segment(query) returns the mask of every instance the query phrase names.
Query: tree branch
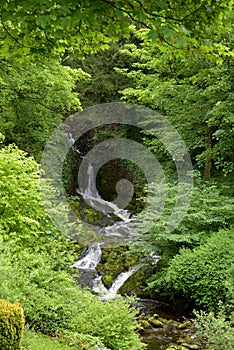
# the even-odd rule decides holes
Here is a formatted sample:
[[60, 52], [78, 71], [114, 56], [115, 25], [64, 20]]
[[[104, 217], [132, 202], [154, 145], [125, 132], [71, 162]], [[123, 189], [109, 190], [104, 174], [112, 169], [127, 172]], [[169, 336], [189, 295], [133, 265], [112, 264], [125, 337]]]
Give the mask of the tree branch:
[[1, 13], [0, 16], [1, 23], [3, 27], [3, 28], [9, 37], [10, 36], [15, 42], [18, 42], [16, 43], [22, 47], [22, 45], [19, 40], [12, 35], [6, 26], [4, 22]]

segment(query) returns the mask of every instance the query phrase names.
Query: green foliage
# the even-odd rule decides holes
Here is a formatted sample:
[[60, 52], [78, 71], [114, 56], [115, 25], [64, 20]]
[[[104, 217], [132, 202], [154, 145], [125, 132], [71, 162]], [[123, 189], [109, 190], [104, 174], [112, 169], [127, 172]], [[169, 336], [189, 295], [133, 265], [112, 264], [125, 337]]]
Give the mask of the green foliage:
[[76, 89], [78, 92], [81, 103], [84, 108], [98, 104], [119, 101], [121, 96], [119, 91], [128, 86], [130, 79], [123, 76], [121, 77], [114, 69], [114, 67], [129, 67], [129, 57], [121, 53], [120, 48], [124, 45], [120, 42], [117, 44], [112, 44], [108, 50], [100, 51], [93, 55], [88, 56], [83, 60], [77, 60], [75, 55], [71, 56], [66, 62], [70, 67], [75, 68], [81, 67], [83, 71], [84, 71], [90, 75], [90, 79], [78, 82]]
[[[215, 170], [220, 169], [226, 174], [233, 172], [233, 139], [234, 107], [233, 93], [234, 89], [233, 80], [233, 58], [223, 54], [221, 65], [213, 58], [207, 57], [207, 52], [199, 49], [191, 49], [181, 52], [173, 51], [169, 53], [164, 46], [152, 44], [147, 37], [147, 30], [140, 30], [136, 35], [141, 41], [140, 45], [134, 44], [126, 45], [124, 52], [136, 61], [130, 70], [118, 70], [134, 81], [134, 85], [123, 91], [123, 98], [129, 102], [138, 103], [148, 106], [167, 116], [168, 120], [177, 128], [186, 144], [192, 158], [197, 166], [204, 169], [204, 176], [206, 180], [210, 180], [211, 175], [215, 175]], [[207, 37], [217, 43], [224, 42], [233, 50], [233, 40], [226, 27], [221, 35], [215, 38], [212, 32], [207, 31]], [[158, 155], [165, 158], [165, 151], [159, 141], [154, 138], [152, 141], [146, 133], [145, 141], [147, 146]]]
[[35, 332], [28, 331], [24, 333], [23, 348], [25, 350], [70, 350], [79, 349], [76, 347], [71, 346], [63, 344], [62, 344], [55, 340], [51, 340], [53, 339], [46, 336]]
[[160, 289], [165, 291], [175, 299], [177, 296], [181, 296], [198, 307], [208, 310], [217, 310], [220, 301], [224, 302], [227, 307], [233, 300], [233, 296], [231, 292], [233, 292], [234, 280], [233, 270], [230, 269], [234, 262], [233, 252], [234, 248], [233, 235], [234, 229], [226, 231], [224, 230], [214, 234], [204, 243], [193, 249], [181, 249], [180, 254], [177, 254], [170, 262], [169, 266], [160, 280], [153, 281], [153, 285], [160, 285]]
[[[167, 186], [167, 196], [164, 208], [161, 202], [162, 211], [157, 219], [159, 209], [158, 204], [158, 193], [160, 196], [160, 188], [155, 184], [149, 187], [148, 191], [149, 195], [148, 204], [148, 210], [139, 215], [139, 221], [138, 230], [145, 232], [148, 227], [148, 232], [143, 234], [139, 240], [133, 244], [133, 249], [148, 256], [150, 252], [155, 251], [163, 255], [163, 258], [160, 264], [166, 264], [168, 259], [178, 252], [180, 247], [192, 247], [207, 239], [212, 233], [224, 228], [229, 228], [233, 223], [233, 199], [227, 196], [222, 194], [222, 188], [217, 188], [217, 184], [207, 185], [198, 180], [193, 189], [190, 205], [188, 209], [183, 207], [183, 196], [178, 199], [177, 185], [168, 183]], [[172, 232], [168, 232], [167, 229], [176, 201], [181, 199], [181, 203], [176, 212], [184, 218], [177, 228]]]
[[[48, 252], [58, 265], [64, 265], [71, 261], [72, 243], [68, 238], [71, 228], [67, 214], [67, 207], [63, 206], [51, 208], [51, 203], [47, 203], [47, 211], [53, 211], [53, 216], [57, 216], [57, 221], [61, 220], [67, 222], [66, 228], [61, 232], [59, 228], [52, 222], [46, 210], [39, 191], [40, 187], [40, 175], [39, 166], [34, 159], [28, 156], [14, 145], [0, 149], [0, 241], [10, 242], [14, 242], [13, 249], [17, 252], [30, 247], [36, 251], [41, 251]], [[53, 191], [52, 187], [49, 188]]]
[[77, 334], [75, 338], [74, 334], [72, 337], [61, 335], [61, 337], [49, 337], [37, 332], [30, 331], [27, 328], [24, 334], [23, 347], [24, 350], [60, 350], [85, 350], [90, 349], [97, 350], [101, 348], [104, 350], [106, 349], [99, 339], [88, 335]]
[[12, 304], [5, 300], [0, 300], [0, 342], [2, 350], [22, 350], [22, 342], [24, 326], [25, 321], [23, 309], [20, 304], [16, 302]]
[[135, 350], [144, 348], [134, 330], [138, 327], [135, 318], [136, 312], [125, 300], [110, 301], [103, 303], [100, 299], [89, 292], [81, 290], [75, 283], [71, 276], [55, 267], [55, 263], [47, 254], [37, 254], [26, 251], [22, 251], [18, 254], [12, 255], [12, 246], [6, 243], [1, 245], [0, 262], [0, 281], [1, 287], [0, 294], [0, 298], [6, 298], [10, 300], [18, 299], [24, 307], [26, 320], [28, 325], [35, 330], [52, 335], [66, 334], [76, 336], [79, 340], [79, 334], [88, 334], [91, 336], [98, 337], [101, 342], [110, 349], [137, 349]]
[[115, 2], [109, 1], [90, 1], [82, 0], [78, 3], [71, 0], [64, 4], [64, 0], [50, 1], [33, 1], [25, 0], [22, 6], [15, 0], [9, 1], [2, 1], [0, 9], [1, 15], [0, 40], [2, 56], [10, 56], [13, 48], [16, 56], [31, 54], [39, 56], [65, 53], [69, 51], [77, 50], [80, 54], [96, 52], [99, 48], [106, 48], [110, 41], [117, 40], [120, 35], [129, 35], [129, 23], [135, 22], [144, 27], [150, 28], [149, 36], [154, 40], [163, 40], [180, 48], [185, 46], [191, 36], [196, 44], [194, 37], [199, 38], [199, 34], [203, 39], [207, 27], [212, 23], [213, 30], [217, 32], [224, 26], [228, 24], [226, 14], [231, 13], [233, 2], [221, 0], [209, 2], [189, 0], [185, 3], [180, 1], [175, 2], [170, 0], [162, 1], [135, 1], [131, 0], [127, 1], [119, 0]]
[[0, 134], [0, 144], [4, 143], [5, 139], [5, 137], [1, 132]]
[[38, 238], [40, 234], [40, 221], [43, 215], [42, 203], [38, 202], [39, 167], [33, 159], [26, 156], [24, 152], [19, 150], [16, 146], [12, 145], [0, 150], [0, 156], [1, 171], [0, 186], [1, 203], [0, 208], [0, 226], [1, 234], [4, 240], [8, 240], [14, 238], [17, 245], [19, 241], [29, 241]]
[[234, 330], [233, 326], [234, 322], [234, 313], [232, 313], [228, 316], [221, 311], [217, 314], [212, 313], [214, 312], [207, 313], [200, 311], [202, 312], [195, 312], [196, 319], [194, 320], [197, 331], [197, 334], [205, 338], [206, 342], [206, 349], [218, 350], [222, 349], [223, 350], [232, 350], [234, 345]]
[[44, 63], [39, 62], [35, 63], [17, 63], [12, 59], [7, 61], [2, 61], [0, 65], [1, 70], [0, 75], [0, 124], [1, 130], [5, 136], [7, 144], [16, 142], [17, 146], [33, 155], [39, 160], [43, 148], [54, 128], [61, 122], [65, 115], [70, 114], [81, 109], [80, 102], [76, 93], [73, 92], [77, 82], [85, 78], [86, 74], [79, 69], [72, 69], [69, 67], [64, 67], [53, 61], [48, 61]]

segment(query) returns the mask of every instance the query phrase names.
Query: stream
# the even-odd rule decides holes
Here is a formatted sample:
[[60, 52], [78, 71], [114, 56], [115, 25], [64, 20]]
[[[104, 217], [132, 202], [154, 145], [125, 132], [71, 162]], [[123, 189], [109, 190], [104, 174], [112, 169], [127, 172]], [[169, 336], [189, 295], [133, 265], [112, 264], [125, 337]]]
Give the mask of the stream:
[[[88, 287], [104, 301], [111, 299], [115, 299], [119, 290], [129, 278], [131, 276], [143, 266], [139, 264], [131, 267], [127, 271], [122, 272], [116, 277], [108, 289], [102, 281], [102, 274], [97, 271], [97, 267], [100, 262], [102, 254], [102, 248], [108, 243], [110, 238], [116, 238], [125, 241], [134, 238], [135, 234], [131, 225], [131, 221], [130, 214], [127, 210], [121, 209], [115, 204], [102, 199], [95, 186], [95, 179], [94, 168], [89, 161], [87, 168], [87, 180], [85, 185], [81, 188], [76, 189], [77, 194], [82, 197], [91, 207], [107, 215], [113, 214], [117, 217], [119, 221], [114, 221], [112, 225], [98, 229], [101, 233], [102, 241], [88, 244], [83, 251], [79, 260], [74, 263], [71, 267], [76, 267], [79, 271], [79, 276], [76, 281], [83, 286]], [[180, 328], [180, 324], [186, 323], [186, 319], [174, 311], [169, 305], [153, 300], [144, 299], [138, 301], [137, 307], [139, 307], [141, 314], [147, 325], [141, 333], [142, 341], [147, 344], [147, 350], [159, 350], [166, 349], [169, 344], [177, 342], [183, 335], [183, 327]], [[160, 260], [160, 256], [154, 252], [154, 265]], [[193, 336], [193, 331], [189, 329], [186, 334], [188, 336]], [[149, 316], [156, 317], [156, 320], [150, 318]], [[192, 349], [199, 349], [195, 347]]]
[[127, 279], [137, 271], [142, 265], [137, 265], [129, 268], [129, 270], [125, 272], [120, 273], [114, 281], [109, 289], [106, 288], [102, 281], [102, 276], [95, 270], [100, 261], [102, 252], [101, 248], [102, 244], [100, 243], [92, 243], [86, 247], [82, 255], [83, 255], [79, 260], [71, 266], [78, 269], [80, 273], [80, 276], [78, 280], [79, 284], [84, 286], [88, 286], [91, 290], [101, 296], [102, 300], [106, 300], [110, 298], [115, 299], [117, 293], [121, 286], [125, 283]]
[[104, 301], [110, 298], [115, 298], [118, 291], [128, 278], [141, 268], [140, 264], [129, 268], [128, 271], [120, 273], [114, 281], [109, 289], [106, 288], [102, 281], [102, 276], [97, 272], [96, 268], [100, 261], [102, 253], [102, 247], [109, 243], [110, 238], [116, 238], [121, 241], [125, 241], [136, 236], [130, 224], [131, 223], [130, 212], [120, 208], [114, 202], [109, 202], [101, 198], [96, 188], [95, 181], [95, 175], [94, 166], [86, 159], [87, 173], [86, 183], [82, 185], [82, 187], [76, 189], [76, 193], [80, 196], [93, 208], [107, 215], [112, 214], [121, 221], [115, 221], [112, 225], [97, 229], [103, 240], [104, 241], [88, 244], [81, 255], [80, 259], [74, 263], [71, 267], [75, 267], [79, 270], [80, 276], [78, 281], [81, 285], [89, 287], [94, 293], [100, 294]]

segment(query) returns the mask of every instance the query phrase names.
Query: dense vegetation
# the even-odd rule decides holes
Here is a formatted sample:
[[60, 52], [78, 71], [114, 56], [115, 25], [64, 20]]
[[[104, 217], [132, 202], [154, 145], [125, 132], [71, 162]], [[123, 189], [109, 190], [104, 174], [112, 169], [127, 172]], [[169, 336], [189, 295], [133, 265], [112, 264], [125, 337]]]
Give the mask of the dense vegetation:
[[[194, 187], [190, 206], [178, 227], [172, 232], [167, 232], [167, 223], [178, 195], [178, 183], [173, 158], [160, 141], [149, 133], [136, 128], [114, 126], [94, 130], [82, 136], [80, 146], [83, 154], [99, 142], [114, 136], [133, 139], [151, 150], [162, 166], [167, 182], [167, 196], [164, 209], [157, 221], [151, 209], [155, 207], [156, 196], [150, 196], [149, 209], [139, 217], [138, 230], [146, 233], [126, 250], [138, 255], [153, 272], [147, 282], [147, 288], [151, 295], [189, 310], [196, 309], [196, 326], [213, 349], [233, 349], [233, 302], [234, 298], [233, 239], [234, 230], [233, 195], [234, 150], [233, 145], [234, 122], [233, 47], [233, 1], [120, 1], [25, 1], [20, 4], [16, 1], [2, 1], [0, 7], [0, 229], [0, 299], [12, 302], [19, 301], [23, 308], [26, 321], [26, 333], [22, 348], [29, 349], [51, 348], [72, 349], [101, 348], [135, 350], [144, 348], [137, 331], [139, 327], [136, 321], [137, 310], [130, 306], [129, 300], [116, 300], [103, 303], [98, 297], [76, 285], [70, 265], [74, 262], [79, 248], [68, 233], [79, 234], [80, 227], [71, 227], [68, 207], [63, 204], [53, 207], [53, 200], [45, 206], [40, 193], [40, 180], [43, 176], [39, 163], [45, 145], [53, 130], [67, 117], [87, 106], [120, 100], [145, 106], [164, 115], [179, 132], [190, 154], [193, 164]], [[148, 193], [158, 193], [157, 183], [147, 187], [140, 171], [130, 162], [122, 161], [108, 164], [98, 176], [99, 192], [108, 200], [114, 200], [116, 183], [123, 174], [135, 184], [135, 198], [127, 209], [141, 213]], [[68, 195], [74, 195], [76, 182], [72, 183], [79, 161], [69, 153], [63, 179]], [[51, 219], [50, 212], [68, 226], [62, 232]], [[162, 258], [152, 270], [152, 253], [159, 253]], [[86, 211], [93, 221], [96, 213], [86, 207]], [[51, 198], [58, 196], [51, 186]], [[52, 184], [44, 181], [44, 187]], [[77, 166], [69, 168], [75, 161]], [[54, 337], [59, 343], [51, 342]], [[225, 330], [228, 336], [222, 336]]]

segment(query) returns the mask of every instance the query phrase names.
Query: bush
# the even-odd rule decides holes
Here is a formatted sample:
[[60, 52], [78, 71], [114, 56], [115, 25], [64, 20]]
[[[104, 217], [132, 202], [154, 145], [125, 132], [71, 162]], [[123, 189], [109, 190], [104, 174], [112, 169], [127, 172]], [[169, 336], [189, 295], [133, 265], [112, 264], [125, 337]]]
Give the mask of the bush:
[[18, 302], [12, 304], [5, 300], [0, 300], [0, 340], [1, 350], [18, 350], [22, 349], [22, 341], [24, 325], [25, 319], [24, 321], [24, 316], [23, 309]]
[[234, 228], [228, 231], [224, 230], [214, 234], [205, 243], [193, 249], [181, 249], [180, 254], [176, 255], [170, 262], [170, 266], [166, 269], [165, 274], [161, 279], [161, 289], [163, 287], [174, 300], [177, 296], [181, 296], [194, 304], [194, 305], [210, 311], [217, 309], [219, 301], [223, 301], [227, 306], [233, 298], [233, 287], [234, 285], [233, 270], [229, 267], [234, 265], [234, 243], [233, 238]]
[[108, 348], [118, 350], [139, 350], [144, 347], [135, 331], [138, 326], [135, 318], [136, 310], [130, 307], [129, 303], [123, 300], [109, 301], [104, 303], [97, 297], [77, 286], [71, 277], [66, 271], [54, 270], [53, 264], [48, 256], [41, 254], [36, 254], [23, 251], [13, 260], [10, 256], [10, 252], [9, 243], [5, 243], [4, 255], [0, 253], [0, 297], [12, 300], [18, 299], [24, 307], [26, 321], [30, 328], [43, 333], [55, 336], [63, 334], [87, 334], [91, 336], [96, 337]]
[[202, 336], [206, 341], [208, 348], [212, 347], [212, 350], [233, 350], [234, 346], [234, 327], [233, 329], [234, 321], [234, 313], [232, 313], [227, 317], [223, 312], [219, 312], [216, 316], [213, 312], [208, 313], [202, 312], [195, 312], [196, 317], [195, 321], [195, 325], [197, 330], [198, 335]]

